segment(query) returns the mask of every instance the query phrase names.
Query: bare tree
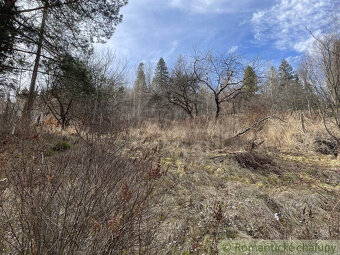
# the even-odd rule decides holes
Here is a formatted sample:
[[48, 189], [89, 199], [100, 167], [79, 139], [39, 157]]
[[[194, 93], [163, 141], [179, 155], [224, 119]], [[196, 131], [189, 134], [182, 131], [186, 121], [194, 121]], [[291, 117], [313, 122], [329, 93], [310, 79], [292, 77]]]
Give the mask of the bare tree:
[[172, 71], [169, 86], [167, 90], [167, 95], [169, 102], [179, 107], [185, 111], [191, 118], [198, 115], [198, 102], [199, 86], [197, 78], [191, 68], [187, 60], [184, 57], [180, 56], [179, 57], [176, 64]]
[[194, 73], [196, 77], [200, 84], [203, 84], [213, 93], [216, 106], [215, 118], [218, 119], [220, 115], [221, 107], [222, 103], [233, 99], [240, 93], [243, 86], [242, 78], [243, 70], [243, 66], [240, 61], [240, 58], [232, 54], [226, 56], [222, 54], [213, 54], [212, 52], [208, 52], [204, 54], [197, 54], [194, 58]]
[[340, 146], [340, 138], [330, 126], [336, 127], [340, 131], [340, 37], [338, 33], [333, 33], [324, 36], [323, 38], [316, 38], [316, 40], [313, 48], [307, 55], [307, 60], [304, 65], [306, 81], [312, 84], [319, 97], [319, 103], [322, 113], [324, 121], [324, 125], [327, 131], [338, 143]]
[[97, 129], [97, 133], [100, 129], [102, 131], [111, 129], [115, 121], [121, 106], [122, 96], [124, 92], [124, 86], [126, 78], [127, 61], [118, 58], [115, 52], [108, 50], [101, 53], [94, 54], [88, 63], [91, 73], [96, 92], [92, 100], [91, 104], [87, 104], [86, 112], [83, 112], [83, 116], [87, 116], [87, 122], [92, 126], [92, 130]]

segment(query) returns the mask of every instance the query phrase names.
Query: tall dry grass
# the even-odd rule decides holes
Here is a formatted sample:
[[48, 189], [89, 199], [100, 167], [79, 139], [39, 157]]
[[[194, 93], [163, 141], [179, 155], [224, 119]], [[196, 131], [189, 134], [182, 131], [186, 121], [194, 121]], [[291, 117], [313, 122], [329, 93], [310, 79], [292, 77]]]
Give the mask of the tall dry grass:
[[[247, 150], [247, 145], [253, 141], [263, 142], [261, 146], [275, 148], [280, 150], [307, 151], [312, 151], [315, 145], [315, 138], [330, 138], [323, 125], [322, 118], [316, 115], [311, 117], [301, 112], [297, 112], [290, 114], [286, 114], [279, 113], [268, 115], [261, 113], [255, 114], [251, 112], [243, 114], [224, 116], [217, 122], [209, 118], [198, 118], [194, 120], [168, 121], [161, 126], [157, 121], [146, 121], [137, 127], [130, 130], [131, 134], [136, 137], [151, 137], [158, 138], [165, 143], [173, 143], [176, 147], [185, 146], [191, 146], [203, 151], [208, 150], [216, 150], [229, 148], [243, 150]], [[268, 116], [274, 116], [279, 118], [268, 119], [254, 126], [248, 131], [238, 137], [234, 137], [254, 124], [254, 123]]]

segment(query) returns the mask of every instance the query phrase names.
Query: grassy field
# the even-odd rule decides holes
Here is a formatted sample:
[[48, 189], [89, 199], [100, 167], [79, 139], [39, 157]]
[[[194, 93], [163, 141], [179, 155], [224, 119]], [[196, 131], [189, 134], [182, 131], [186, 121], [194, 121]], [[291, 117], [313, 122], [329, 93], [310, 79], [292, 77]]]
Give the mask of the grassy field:
[[[271, 118], [252, 126], [255, 121], [263, 117], [251, 115], [226, 117], [218, 122], [202, 119], [179, 121], [154, 122], [150, 121], [142, 122], [114, 136], [106, 136], [96, 140], [98, 144], [95, 150], [111, 157], [113, 150], [119, 150], [119, 156], [137, 163], [136, 168], [145, 161], [151, 162], [145, 169], [158, 169], [162, 174], [157, 177], [149, 205], [148, 214], [157, 225], [152, 231], [154, 247], [161, 254], [218, 254], [217, 244], [223, 239], [288, 239], [293, 238], [304, 239], [340, 239], [340, 159], [322, 142], [329, 139], [320, 119], [305, 117], [303, 127], [300, 115], [279, 116], [281, 118]], [[65, 161], [67, 169], [76, 169], [85, 157], [95, 157], [96, 153], [88, 153], [84, 139], [71, 130], [65, 131], [37, 130], [32, 134], [26, 135], [26, 139], [18, 139], [14, 137], [4, 138], [0, 155], [3, 183], [19, 162], [29, 165], [45, 165], [43, 175], [53, 177], [55, 172]], [[91, 228], [105, 224], [96, 219]], [[103, 156], [99, 156], [96, 168], [101, 166]], [[242, 135], [238, 135], [251, 126], [253, 127]], [[135, 185], [141, 182], [138, 178], [134, 181]], [[329, 155], [324, 154], [328, 148]]]
[[138, 158], [142, 155], [145, 148], [156, 148], [162, 159], [162, 166], [168, 170], [160, 188], [161, 196], [162, 228], [170, 250], [184, 252], [179, 254], [213, 254], [216, 250], [216, 243], [226, 238], [237, 239], [242, 238], [279, 239], [297, 238], [302, 239], [339, 239], [340, 200], [340, 159], [332, 155], [326, 155], [316, 152], [318, 148], [315, 140], [327, 137], [320, 121], [307, 118], [303, 132], [299, 116], [282, 116], [282, 120], [270, 119], [256, 126], [241, 136], [235, 137], [239, 132], [244, 130], [254, 122], [253, 118], [226, 118], [218, 123], [208, 122], [203, 120], [165, 123], [161, 125], [149, 122], [131, 130], [132, 142], [130, 152]]

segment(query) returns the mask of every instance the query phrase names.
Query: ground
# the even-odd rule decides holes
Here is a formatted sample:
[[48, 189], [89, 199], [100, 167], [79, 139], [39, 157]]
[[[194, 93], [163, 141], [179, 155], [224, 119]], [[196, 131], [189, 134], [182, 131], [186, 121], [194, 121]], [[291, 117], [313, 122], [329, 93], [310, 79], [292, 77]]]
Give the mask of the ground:
[[[271, 119], [256, 126], [244, 134], [236, 137], [235, 135], [253, 123], [252, 119], [247, 120], [239, 116], [225, 118], [218, 122], [203, 120], [169, 121], [162, 123], [147, 121], [129, 128], [128, 135], [116, 138], [124, 141], [122, 153], [125, 157], [142, 160], [147, 154], [153, 154], [166, 174], [159, 180], [152, 203], [157, 219], [160, 224], [156, 234], [156, 242], [166, 243], [161, 254], [217, 254], [217, 244], [226, 239], [287, 239], [292, 238], [305, 239], [340, 239], [340, 159], [335, 155], [325, 155], [317, 151], [315, 140], [328, 137], [322, 126], [322, 122], [307, 118], [305, 130], [300, 129], [299, 117], [293, 116], [281, 116], [286, 121]], [[41, 160], [42, 153], [49, 160], [63, 153], [77, 149], [83, 141], [75, 133], [64, 131], [40, 131], [23, 141], [19, 141], [14, 138], [4, 138], [0, 158], [3, 169], [15, 159], [25, 157], [29, 160]], [[67, 144], [59, 142], [68, 140]]]
[[[324, 155], [316, 152], [312, 137], [324, 134], [320, 122], [311, 127], [308, 135], [298, 128], [299, 123], [291, 117], [287, 124], [274, 120], [267, 123], [254, 132], [252, 131], [240, 138], [230, 139], [235, 132], [229, 130], [226, 119], [223, 123], [206, 125], [182, 123], [171, 123], [161, 126], [149, 123], [132, 131], [135, 156], [142, 155], [145, 148], [158, 147], [162, 158], [162, 165], [169, 170], [160, 187], [162, 208], [165, 207], [162, 228], [169, 242], [170, 250], [179, 251], [186, 255], [193, 251], [199, 254], [213, 254], [219, 241], [228, 238], [234, 239], [239, 238], [283, 239], [291, 238], [306, 239], [339, 239], [340, 198], [340, 159], [332, 155]], [[264, 141], [261, 145], [250, 151], [247, 141], [254, 140], [254, 134], [259, 141]], [[240, 123], [238, 123], [239, 130], [243, 130]]]

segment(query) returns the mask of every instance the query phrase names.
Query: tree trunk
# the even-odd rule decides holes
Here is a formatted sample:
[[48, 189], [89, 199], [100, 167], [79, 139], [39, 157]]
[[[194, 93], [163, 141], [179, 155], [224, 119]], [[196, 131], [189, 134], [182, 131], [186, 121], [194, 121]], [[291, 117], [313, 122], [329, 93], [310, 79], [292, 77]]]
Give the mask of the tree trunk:
[[198, 117], [199, 111], [198, 113], [198, 109], [197, 100], [194, 104], [195, 112], [195, 117]]
[[215, 119], [217, 120], [219, 118], [220, 114], [220, 102], [218, 96], [215, 95], [216, 110]]
[[66, 115], [64, 107], [60, 100], [58, 100], [59, 102], [60, 118], [60, 122], [58, 119], [59, 124], [61, 124], [63, 130], [65, 129], [66, 123]]
[[37, 49], [35, 61], [31, 80], [30, 85], [28, 97], [25, 107], [24, 112], [24, 117], [30, 120], [33, 106], [35, 98], [35, 88], [38, 71], [39, 67], [41, 54], [43, 44], [45, 25], [46, 25], [47, 13], [47, 8], [46, 5], [43, 11], [43, 15], [39, 33], [38, 47]]
[[1, 127], [2, 128], [4, 129], [2, 130], [6, 130], [7, 128], [7, 126], [9, 122], [9, 109], [11, 101], [10, 100], [9, 95], [8, 95], [6, 103], [5, 111], [3, 115], [3, 123]]

